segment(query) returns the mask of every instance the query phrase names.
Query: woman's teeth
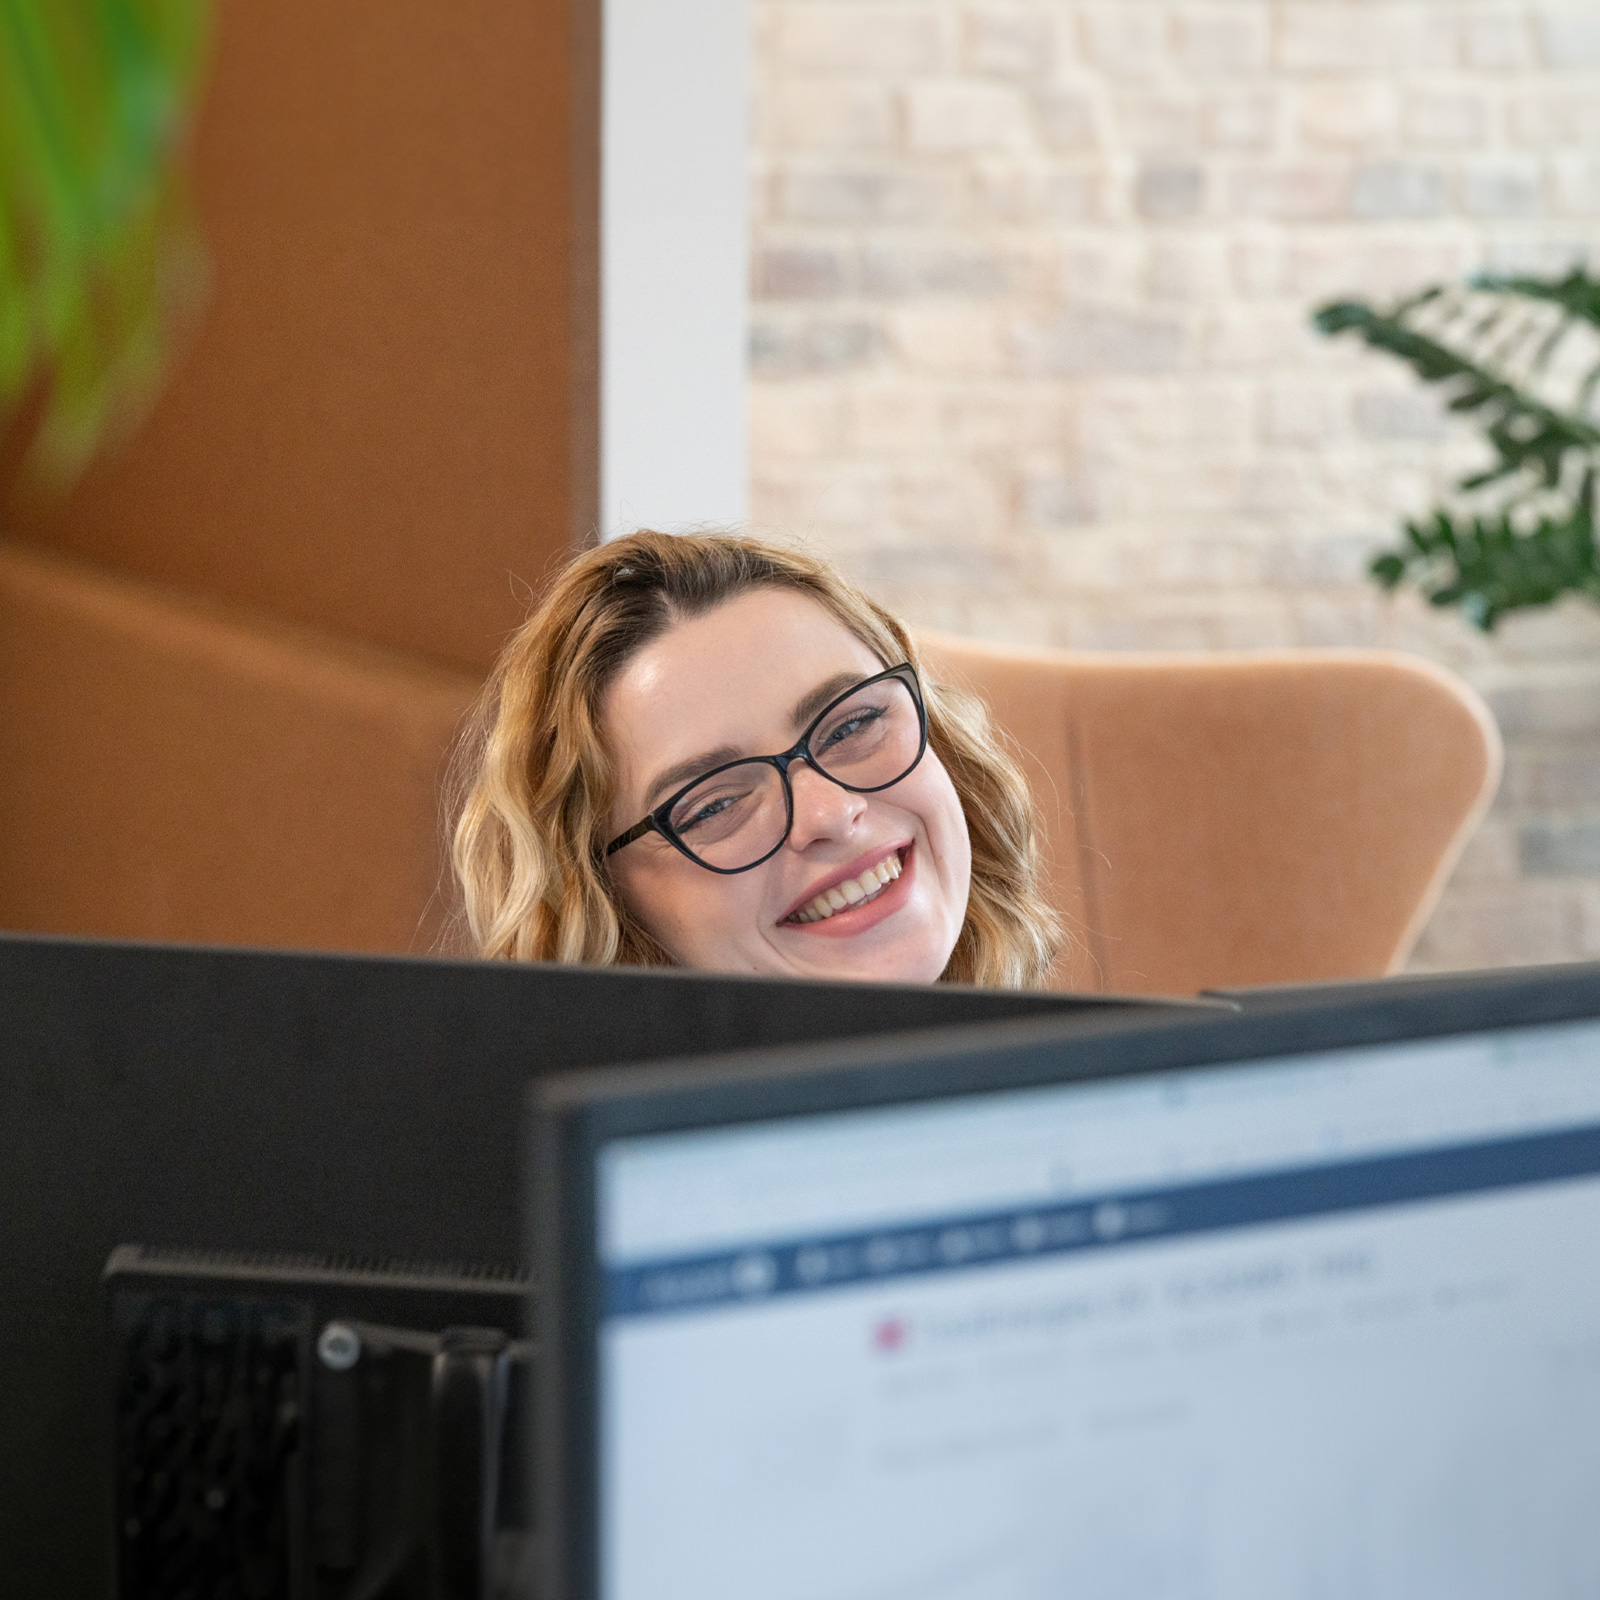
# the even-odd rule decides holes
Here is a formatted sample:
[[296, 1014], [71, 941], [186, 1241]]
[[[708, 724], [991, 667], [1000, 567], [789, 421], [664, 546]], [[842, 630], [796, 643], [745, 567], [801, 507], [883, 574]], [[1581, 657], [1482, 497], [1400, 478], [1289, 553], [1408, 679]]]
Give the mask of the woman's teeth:
[[825, 891], [793, 914], [789, 920], [801, 923], [808, 923], [826, 919], [841, 911], [872, 899], [901, 874], [900, 856], [895, 852], [886, 857], [884, 861], [860, 875]]

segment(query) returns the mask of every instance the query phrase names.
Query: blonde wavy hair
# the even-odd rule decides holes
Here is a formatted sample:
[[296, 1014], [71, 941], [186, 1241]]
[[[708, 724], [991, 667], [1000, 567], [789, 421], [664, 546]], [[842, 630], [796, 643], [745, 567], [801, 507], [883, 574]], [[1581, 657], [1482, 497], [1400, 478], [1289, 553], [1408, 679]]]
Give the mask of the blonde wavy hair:
[[965, 814], [973, 854], [967, 915], [942, 980], [1021, 988], [1042, 983], [1061, 939], [1059, 920], [1039, 892], [1038, 846], [1030, 796], [1019, 768], [1000, 746], [981, 701], [926, 679], [913, 638], [897, 619], [814, 557], [743, 536], [673, 535], [642, 531], [583, 553], [558, 574], [503, 651], [472, 713], [455, 762], [453, 860], [469, 942], [482, 957], [598, 964], [671, 965], [670, 958], [624, 905], [601, 858], [615, 785], [600, 733], [602, 697], [629, 656], [677, 623], [756, 587], [787, 588], [811, 597], [888, 666], [908, 660], [922, 679], [931, 747], [949, 773]]

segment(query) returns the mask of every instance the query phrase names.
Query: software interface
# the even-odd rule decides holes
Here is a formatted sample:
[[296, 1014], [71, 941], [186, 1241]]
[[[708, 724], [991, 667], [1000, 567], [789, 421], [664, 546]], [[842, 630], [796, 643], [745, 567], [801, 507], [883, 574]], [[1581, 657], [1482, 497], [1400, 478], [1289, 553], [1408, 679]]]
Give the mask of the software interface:
[[1600, 1023], [1586, 1022], [622, 1141], [604, 1149], [597, 1179], [605, 1313], [601, 1328], [601, 1592], [611, 1600], [909, 1600], [1528, 1600], [1600, 1594]]

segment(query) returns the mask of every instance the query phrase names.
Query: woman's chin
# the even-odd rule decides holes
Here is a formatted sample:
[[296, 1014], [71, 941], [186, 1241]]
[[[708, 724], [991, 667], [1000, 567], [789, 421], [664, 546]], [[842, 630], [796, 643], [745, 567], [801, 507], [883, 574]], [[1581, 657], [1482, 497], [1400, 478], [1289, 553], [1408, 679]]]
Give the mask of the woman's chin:
[[948, 961], [949, 951], [931, 928], [904, 929], [897, 937], [884, 937], [890, 929], [886, 924], [871, 937], [795, 940], [783, 952], [783, 969], [792, 975], [842, 980], [905, 983], [932, 983], [939, 979]]

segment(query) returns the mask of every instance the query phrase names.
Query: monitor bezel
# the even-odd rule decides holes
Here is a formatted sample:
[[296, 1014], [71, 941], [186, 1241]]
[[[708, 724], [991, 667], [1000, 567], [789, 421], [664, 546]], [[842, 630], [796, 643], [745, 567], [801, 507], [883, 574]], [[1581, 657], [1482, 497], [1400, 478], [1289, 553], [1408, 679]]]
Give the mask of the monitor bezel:
[[544, 1595], [550, 1600], [600, 1600], [600, 1496], [598, 1343], [602, 1288], [597, 1249], [596, 1180], [600, 1150], [616, 1139], [1048, 1086], [1104, 1081], [1450, 1035], [1492, 1032], [1600, 1016], [1600, 963], [1319, 987], [1290, 994], [1264, 991], [1257, 1010], [1248, 991], [1234, 992], [1238, 1012], [1152, 1014], [1146, 1011], [962, 1026], [841, 1043], [755, 1051], [566, 1075], [534, 1085], [529, 1094], [527, 1224], [537, 1287], [534, 1317], [540, 1344], [534, 1475]]

